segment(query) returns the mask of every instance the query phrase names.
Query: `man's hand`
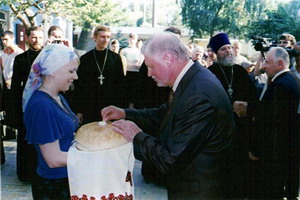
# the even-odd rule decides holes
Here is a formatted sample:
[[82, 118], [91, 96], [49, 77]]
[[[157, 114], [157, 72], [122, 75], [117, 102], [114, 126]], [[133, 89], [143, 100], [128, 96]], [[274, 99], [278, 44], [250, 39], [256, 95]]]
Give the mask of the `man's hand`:
[[242, 101], [235, 101], [233, 104], [233, 110], [238, 116], [239, 117], [246, 117], [247, 115], [247, 104], [249, 103]]
[[69, 47], [69, 43], [68, 39], [64, 38], [60, 38], [58, 39], [52, 36], [50, 37], [46, 40], [46, 41], [45, 45], [54, 43], [57, 44], [64, 44], [64, 45]]
[[112, 126], [113, 130], [117, 132], [123, 136], [124, 138], [130, 142], [132, 142], [136, 134], [142, 131], [134, 122], [125, 120], [119, 120], [114, 122], [113, 121]]
[[110, 106], [106, 107], [101, 110], [101, 114], [103, 121], [116, 120], [120, 119], [124, 119], [126, 115], [124, 109], [119, 108], [114, 106]]

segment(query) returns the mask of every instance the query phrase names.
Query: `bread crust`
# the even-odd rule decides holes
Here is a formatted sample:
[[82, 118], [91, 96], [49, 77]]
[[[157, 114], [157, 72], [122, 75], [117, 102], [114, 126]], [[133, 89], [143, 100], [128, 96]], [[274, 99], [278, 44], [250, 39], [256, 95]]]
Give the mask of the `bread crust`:
[[99, 122], [91, 122], [93, 123], [86, 124], [79, 128], [75, 135], [75, 145], [78, 150], [83, 151], [101, 151], [111, 149], [122, 146], [128, 143], [128, 141], [121, 135], [113, 130], [112, 127], [111, 122], [107, 122], [104, 126], [99, 125]]

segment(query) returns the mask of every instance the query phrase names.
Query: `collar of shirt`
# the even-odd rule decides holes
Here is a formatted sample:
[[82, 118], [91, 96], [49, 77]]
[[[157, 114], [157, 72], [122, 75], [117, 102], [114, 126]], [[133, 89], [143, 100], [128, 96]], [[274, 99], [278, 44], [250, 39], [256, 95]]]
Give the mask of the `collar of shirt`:
[[9, 55], [14, 52], [14, 49], [10, 47], [6, 47], [3, 51], [5, 53]]
[[178, 76], [177, 77], [172, 88], [173, 91], [175, 92], [177, 88], [179, 83], [185, 74], [194, 63], [191, 59], [190, 59], [188, 63], [186, 65], [182, 70]]
[[272, 82], [280, 75], [285, 72], [291, 71], [289, 69], [285, 69], [281, 71], [275, 74], [276, 75], [272, 78]]

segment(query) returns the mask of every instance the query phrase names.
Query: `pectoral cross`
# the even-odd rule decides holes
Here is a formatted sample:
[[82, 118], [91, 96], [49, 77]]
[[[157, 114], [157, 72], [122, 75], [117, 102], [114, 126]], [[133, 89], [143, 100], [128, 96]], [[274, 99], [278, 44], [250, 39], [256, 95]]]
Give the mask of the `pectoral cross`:
[[98, 78], [100, 81], [100, 85], [104, 84], [103, 83], [103, 79], [105, 79], [105, 77], [101, 74]]
[[231, 84], [228, 86], [228, 90], [227, 91], [230, 97], [232, 97], [233, 93], [233, 90]]

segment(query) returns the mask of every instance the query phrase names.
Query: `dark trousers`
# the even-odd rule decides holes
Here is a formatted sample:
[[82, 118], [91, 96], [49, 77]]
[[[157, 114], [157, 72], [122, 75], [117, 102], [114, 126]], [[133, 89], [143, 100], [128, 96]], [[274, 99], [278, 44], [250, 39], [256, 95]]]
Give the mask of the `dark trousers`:
[[69, 187], [68, 178], [58, 179], [46, 179], [39, 176], [36, 176], [33, 182], [32, 183], [32, 191], [33, 199], [36, 200], [70, 200], [70, 194]]
[[17, 146], [17, 175], [19, 180], [22, 181], [32, 181], [32, 177], [36, 176], [37, 158], [37, 154], [36, 150], [32, 144], [27, 144], [27, 142], [25, 139], [25, 129], [24, 127], [20, 127], [19, 129], [18, 127]]
[[1, 164], [4, 164], [6, 160], [5, 157], [4, 147], [3, 142], [3, 127], [0, 121], [0, 126], [1, 140]]

